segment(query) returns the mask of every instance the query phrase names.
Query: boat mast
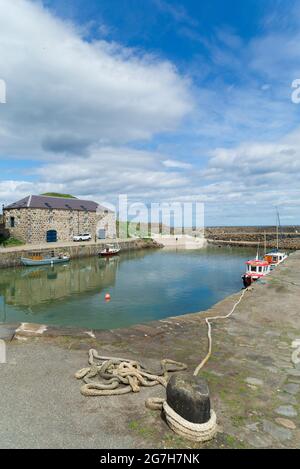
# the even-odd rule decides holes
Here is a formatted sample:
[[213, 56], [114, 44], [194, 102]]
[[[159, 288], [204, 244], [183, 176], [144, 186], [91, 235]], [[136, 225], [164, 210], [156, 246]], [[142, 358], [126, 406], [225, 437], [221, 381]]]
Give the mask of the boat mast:
[[277, 218], [276, 234], [277, 242], [277, 253], [279, 250], [279, 233], [280, 219], [279, 215], [278, 208], [276, 208]]

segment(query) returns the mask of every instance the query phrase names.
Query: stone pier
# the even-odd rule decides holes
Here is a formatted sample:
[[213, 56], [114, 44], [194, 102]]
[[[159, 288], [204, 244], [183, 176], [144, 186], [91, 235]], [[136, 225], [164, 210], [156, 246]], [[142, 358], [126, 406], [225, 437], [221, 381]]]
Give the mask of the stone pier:
[[18, 247], [4, 248], [0, 248], [0, 268], [14, 267], [21, 266], [21, 257], [27, 257], [30, 252], [39, 252], [44, 255], [48, 255], [53, 252], [56, 256], [62, 253], [69, 255], [72, 259], [95, 256], [103, 249], [106, 244], [114, 243], [118, 243], [122, 251], [134, 250], [152, 248], [156, 248], [163, 247], [151, 239], [137, 239], [129, 238], [127, 239], [113, 239], [99, 240], [96, 242], [61, 242], [44, 244], [28, 245]]

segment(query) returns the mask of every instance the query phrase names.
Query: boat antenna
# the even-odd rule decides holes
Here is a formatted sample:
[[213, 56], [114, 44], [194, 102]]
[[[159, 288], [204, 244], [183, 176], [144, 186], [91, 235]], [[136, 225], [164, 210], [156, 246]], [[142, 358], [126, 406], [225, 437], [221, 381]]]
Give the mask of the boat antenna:
[[259, 260], [259, 254], [260, 242], [258, 242], [257, 251], [256, 260]]

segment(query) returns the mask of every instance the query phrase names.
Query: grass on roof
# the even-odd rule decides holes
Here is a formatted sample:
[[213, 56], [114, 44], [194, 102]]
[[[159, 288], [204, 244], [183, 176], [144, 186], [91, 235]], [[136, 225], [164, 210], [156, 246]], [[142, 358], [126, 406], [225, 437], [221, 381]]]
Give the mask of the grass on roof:
[[41, 194], [43, 196], [55, 197], [66, 198], [75, 199], [77, 198], [69, 194], [64, 194], [53, 192], [50, 192]]

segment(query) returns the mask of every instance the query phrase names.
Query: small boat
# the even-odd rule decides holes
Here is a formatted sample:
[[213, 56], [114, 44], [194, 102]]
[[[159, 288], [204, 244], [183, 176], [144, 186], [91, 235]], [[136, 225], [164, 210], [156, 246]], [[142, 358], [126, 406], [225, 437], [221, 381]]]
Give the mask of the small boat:
[[264, 256], [264, 260], [269, 263], [270, 267], [273, 268], [275, 267], [284, 261], [288, 257], [287, 253], [283, 252], [276, 251], [268, 253]]
[[28, 256], [30, 257], [21, 257], [21, 261], [23, 265], [28, 266], [34, 266], [51, 265], [65, 263], [70, 261], [70, 257], [68, 255], [64, 254], [60, 254], [57, 256], [54, 255], [44, 256], [40, 253], [36, 252], [33, 253]]
[[120, 251], [121, 250], [119, 246], [120, 245], [109, 244], [108, 243], [102, 251], [100, 251], [99, 256], [103, 257], [107, 257], [117, 255]]
[[255, 281], [256, 281], [264, 277], [270, 273], [270, 264], [264, 260], [258, 259], [257, 255], [256, 259], [247, 261], [246, 263], [247, 267], [245, 274], [242, 276], [244, 287], [247, 288]]
[[279, 229], [281, 234], [281, 238], [283, 238], [282, 234], [282, 230], [281, 226], [279, 213], [277, 209], [276, 235], [277, 243], [277, 247], [274, 251], [267, 253], [265, 253], [264, 260], [269, 263], [271, 269], [275, 269], [274, 268], [285, 260], [286, 260], [288, 256], [286, 252], [280, 252], [279, 249]]

